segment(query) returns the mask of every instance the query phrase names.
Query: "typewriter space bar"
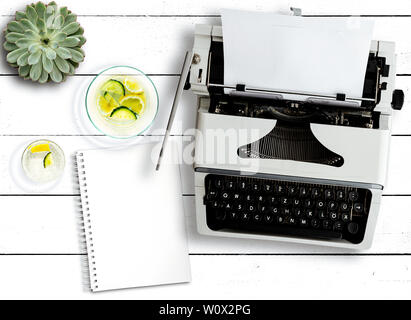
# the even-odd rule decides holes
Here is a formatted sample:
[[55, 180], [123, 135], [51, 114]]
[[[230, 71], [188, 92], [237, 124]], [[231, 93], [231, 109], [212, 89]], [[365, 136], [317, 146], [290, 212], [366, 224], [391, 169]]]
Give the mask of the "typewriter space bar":
[[341, 232], [326, 230], [308, 229], [302, 228], [298, 228], [287, 226], [260, 226], [256, 227], [252, 226], [247, 226], [247, 231], [250, 231], [268, 233], [272, 235], [287, 235], [308, 238], [334, 239], [342, 239], [343, 237]]

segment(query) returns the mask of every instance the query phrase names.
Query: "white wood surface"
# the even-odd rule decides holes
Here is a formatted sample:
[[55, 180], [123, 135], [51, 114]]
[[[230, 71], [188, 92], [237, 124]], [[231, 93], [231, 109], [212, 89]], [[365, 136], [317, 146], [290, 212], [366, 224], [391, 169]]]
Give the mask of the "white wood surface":
[[[297, 1], [183, 0], [169, 1], [157, 0], [147, 1], [117, 0], [115, 5], [110, 1], [58, 0], [80, 15], [79, 20], [87, 33], [86, 60], [79, 69], [77, 75], [68, 79], [64, 84], [40, 86], [17, 78], [14, 71], [0, 60], [0, 298], [80, 298], [89, 299], [210, 298], [241, 299], [261, 298], [411, 298], [411, 182], [411, 113], [410, 107], [411, 76], [411, 4], [410, 0], [386, 1], [336, 1], [314, 0]], [[161, 139], [166, 123], [185, 50], [191, 48], [193, 27], [197, 23], [218, 23], [219, 8], [224, 7], [263, 10], [288, 10], [289, 6], [302, 7], [304, 15], [333, 16], [358, 15], [376, 20], [375, 39], [396, 41], [398, 54], [397, 87], [405, 90], [406, 102], [403, 111], [394, 115], [393, 134], [387, 186], [385, 190], [374, 243], [370, 250], [363, 252], [281, 243], [204, 237], [196, 234], [193, 192], [192, 170], [189, 165], [182, 166], [183, 190], [193, 276], [192, 284], [128, 290], [94, 295], [83, 290], [81, 276], [81, 250], [79, 245], [75, 204], [78, 196], [73, 184], [71, 155], [75, 150], [95, 147], [104, 138], [98, 134], [89, 135], [77, 122], [76, 113], [83, 106], [78, 94], [100, 69], [115, 64], [127, 64], [135, 66], [150, 74], [159, 91], [161, 105], [153, 136], [143, 139]], [[33, 194], [20, 187], [11, 169], [16, 150], [30, 142], [41, 137], [49, 138], [62, 146], [67, 156], [67, 168], [60, 184], [44, 194]], [[190, 143], [192, 132], [186, 131], [194, 126], [196, 98], [191, 94], [185, 94], [172, 133], [186, 145]], [[27, 1], [0, 1], [0, 26], [7, 22], [16, 9], [21, 9]]]

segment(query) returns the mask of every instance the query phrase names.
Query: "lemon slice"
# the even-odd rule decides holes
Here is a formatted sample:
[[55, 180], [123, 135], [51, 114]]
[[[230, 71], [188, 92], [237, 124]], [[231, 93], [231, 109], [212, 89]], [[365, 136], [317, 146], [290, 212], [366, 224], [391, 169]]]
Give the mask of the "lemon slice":
[[49, 144], [38, 144], [40, 145], [36, 145], [30, 148], [30, 150], [32, 153], [45, 152], [50, 152], [50, 148]]
[[45, 157], [43, 161], [43, 165], [45, 169], [46, 168], [52, 165], [53, 163], [52, 152], [49, 152]]
[[115, 109], [119, 107], [119, 103], [108, 93], [104, 93], [106, 94], [103, 96], [100, 95], [97, 102], [100, 109], [104, 114], [111, 114], [111, 112]]
[[120, 105], [128, 108], [138, 115], [140, 115], [144, 112], [145, 106], [144, 100], [138, 95], [126, 95], [119, 100]]
[[126, 89], [130, 92], [134, 94], [139, 94], [143, 93], [143, 89], [139, 84], [134, 78], [127, 77], [124, 81], [124, 85]]

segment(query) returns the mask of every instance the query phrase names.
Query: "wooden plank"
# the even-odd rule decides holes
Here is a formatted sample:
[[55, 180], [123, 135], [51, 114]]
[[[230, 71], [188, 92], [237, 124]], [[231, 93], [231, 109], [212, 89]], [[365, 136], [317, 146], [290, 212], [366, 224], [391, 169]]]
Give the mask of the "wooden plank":
[[[0, 213], [0, 254], [8, 253], [19, 254], [51, 254], [55, 253], [74, 254], [82, 253], [79, 243], [78, 214], [76, 207], [79, 197], [65, 196], [0, 196], [0, 205], [2, 209]], [[308, 254], [319, 253], [336, 254], [349, 253], [354, 254], [359, 252], [351, 250], [275, 242], [202, 236], [197, 233], [196, 227], [194, 198], [186, 196], [184, 202], [190, 252], [196, 254], [222, 253], [241, 254], [259, 253], [264, 254]], [[409, 217], [409, 208], [411, 204], [411, 197], [383, 197], [382, 208], [380, 213], [373, 246], [371, 249], [359, 253], [378, 254], [388, 253], [393, 254], [411, 253], [411, 221]]]
[[[213, 15], [218, 14], [221, 8], [233, 8], [245, 10], [283, 11], [287, 12], [291, 6], [295, 7], [302, 8], [304, 14], [316, 15], [320, 14], [331, 15], [400, 15], [411, 14], [410, 2], [406, 0], [399, 0], [395, 1], [395, 5], [387, 5], [387, 2], [382, 0], [367, 0], [359, 1], [351, 0], [330, 2], [325, 0], [296, 0], [292, 1], [286, 0], [278, 0], [274, 2], [270, 0], [258, 0], [252, 1], [230, 0], [218, 1], [220, 0], [199, 1], [181, 0], [177, 2], [170, 2], [162, 0], [154, 0], [147, 2], [139, 2], [138, 4], [132, 0], [123, 0], [117, 1], [115, 6], [111, 3], [102, 1], [94, 1], [95, 5], [84, 5], [84, 1], [80, 0], [71, 0], [61, 4], [68, 6], [73, 12], [83, 15], [184, 15]], [[18, 0], [11, 2], [2, 1], [0, 5], [0, 14], [7, 15], [14, 14], [15, 10], [21, 10], [28, 2], [24, 0]]]
[[[165, 17], [161, 18], [155, 17], [113, 17], [109, 16], [97, 17], [86, 16], [78, 18], [85, 30], [85, 36], [88, 40], [84, 47], [86, 54], [86, 58], [77, 71], [78, 74], [85, 74], [96, 73], [108, 66], [121, 64], [134, 66], [150, 74], [178, 74], [181, 70], [181, 65], [186, 51], [192, 48], [193, 40], [194, 25], [199, 23], [220, 24], [220, 19], [213, 17]], [[373, 19], [375, 23], [374, 38], [380, 40], [395, 41], [398, 55], [397, 73], [411, 73], [410, 65], [411, 57], [411, 43], [408, 39], [408, 32], [411, 28], [411, 20], [407, 17], [378, 17]], [[0, 74], [10, 74], [17, 72], [8, 67], [4, 60], [0, 65]], [[0, 20], [0, 25], [5, 25], [10, 18], [2, 16]], [[135, 37], [130, 37], [130, 32], [135, 33]]]
[[[2, 182], [0, 185], [0, 194], [35, 194], [39, 192], [38, 188], [27, 187], [21, 178], [20, 169], [20, 157], [25, 146], [38, 139], [46, 138], [54, 141], [61, 146], [65, 153], [66, 157], [66, 168], [60, 183], [44, 193], [51, 194], [73, 194], [73, 179], [72, 174], [73, 162], [71, 157], [77, 150], [98, 148], [103, 146], [108, 147], [102, 142], [107, 141], [105, 137], [54, 136], [0, 136], [0, 179]], [[411, 194], [411, 184], [407, 183], [411, 180], [411, 172], [408, 168], [408, 163], [411, 163], [411, 150], [409, 147], [411, 140], [411, 136], [394, 136], [391, 141], [390, 156], [387, 184], [384, 190], [384, 194], [390, 195], [397, 194]], [[194, 194], [194, 182], [192, 160], [190, 156], [193, 145], [189, 136], [182, 138], [174, 135], [173, 139], [180, 142], [186, 156], [185, 159], [187, 162], [182, 163], [181, 167], [183, 186], [183, 194]], [[161, 142], [162, 136], [141, 138]]]
[[[60, 85], [50, 84], [39, 86], [15, 77], [0, 77], [0, 86], [2, 90], [2, 95], [0, 101], [0, 135], [67, 135], [90, 134], [102, 134], [91, 125], [89, 120], [84, 112], [85, 108], [84, 97], [88, 85], [94, 77], [72, 77], [65, 83]], [[152, 79], [158, 90], [160, 103], [158, 114], [150, 134], [164, 134], [178, 80], [177, 76], [153, 76]], [[182, 134], [189, 128], [194, 127], [197, 109], [196, 96], [190, 93], [184, 95], [176, 116], [172, 134]]]
[[409, 299], [411, 286], [411, 256], [388, 257], [384, 256], [363, 257], [343, 256], [331, 257], [315, 256], [292, 257], [288, 256], [194, 256], [190, 257], [192, 270], [192, 283], [132, 289], [94, 294], [85, 291], [82, 280], [81, 258], [77, 256], [0, 256], [0, 262], [2, 269], [0, 276], [1, 289], [0, 298], [5, 299], [80, 299], [242, 299], [318, 299], [326, 297], [332, 299]]

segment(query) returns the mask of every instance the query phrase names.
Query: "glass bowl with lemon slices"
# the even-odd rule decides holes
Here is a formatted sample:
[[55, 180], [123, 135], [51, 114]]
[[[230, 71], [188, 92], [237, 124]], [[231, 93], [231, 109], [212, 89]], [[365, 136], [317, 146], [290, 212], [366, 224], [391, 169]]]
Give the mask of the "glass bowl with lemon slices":
[[147, 131], [151, 126], [158, 112], [159, 102], [158, 94], [155, 86], [149, 77], [139, 70], [135, 68], [127, 66], [116, 66], [107, 69], [97, 75], [89, 85], [86, 95], [86, 108], [87, 114], [91, 122], [99, 131], [108, 136], [115, 138], [128, 138], [137, 136]]

